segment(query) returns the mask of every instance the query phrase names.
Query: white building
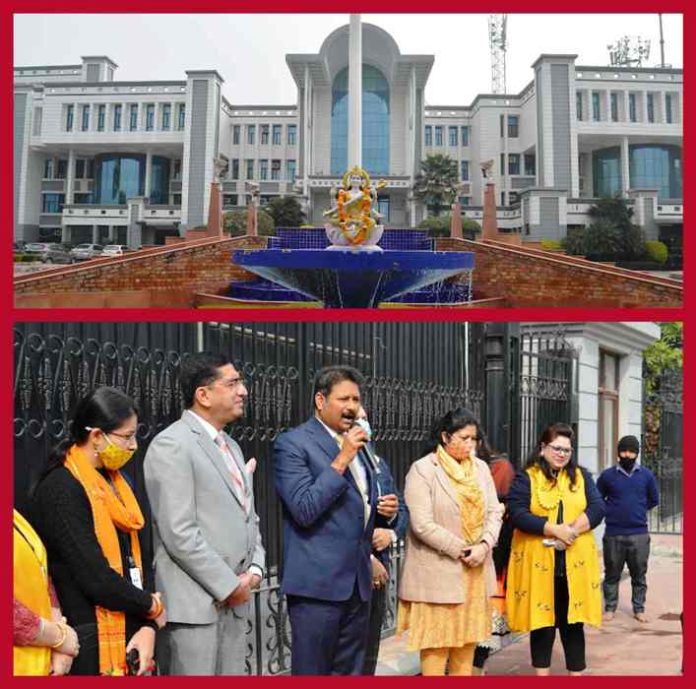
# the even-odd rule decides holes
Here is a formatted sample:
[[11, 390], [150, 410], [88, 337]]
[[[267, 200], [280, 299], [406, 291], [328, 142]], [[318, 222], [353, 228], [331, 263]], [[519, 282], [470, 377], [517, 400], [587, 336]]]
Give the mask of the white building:
[[[16, 239], [59, 238], [69, 241], [160, 243], [166, 234], [205, 224], [215, 158], [228, 161], [222, 183], [225, 207], [245, 206], [245, 181], [259, 181], [262, 203], [277, 195], [296, 194], [302, 198], [311, 221], [318, 222], [329, 201], [329, 191], [345, 171], [347, 157], [348, 25], [331, 32], [317, 54], [289, 54], [285, 60], [298, 89], [296, 104], [256, 106], [237, 105], [223, 96], [223, 78], [215, 71], [188, 71], [185, 80], [166, 82], [120, 82], [113, 79], [117, 65], [107, 57], [83, 57], [80, 65], [15, 68], [15, 145], [14, 194]], [[379, 207], [390, 226], [414, 226], [427, 212], [414, 198], [411, 190], [422, 160], [430, 153], [445, 153], [457, 162], [461, 180], [461, 200], [468, 216], [481, 219], [483, 198], [480, 164], [493, 158], [500, 229], [521, 233], [524, 239], [562, 238], [568, 226], [587, 224], [586, 212], [595, 197], [621, 192], [633, 201], [635, 218], [651, 239], [661, 238], [681, 250], [682, 218], [683, 73], [679, 69], [578, 66], [573, 55], [541, 55], [534, 64], [532, 81], [517, 95], [478, 95], [469, 106], [426, 105], [424, 94], [434, 55], [402, 55], [394, 39], [377, 25], [362, 25], [363, 84], [362, 163], [372, 175], [387, 180]]]

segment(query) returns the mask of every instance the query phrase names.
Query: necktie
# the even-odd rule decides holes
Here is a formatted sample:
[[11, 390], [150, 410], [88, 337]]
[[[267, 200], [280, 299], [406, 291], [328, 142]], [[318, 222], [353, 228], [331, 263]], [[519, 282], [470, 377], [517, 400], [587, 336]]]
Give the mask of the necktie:
[[232, 480], [235, 490], [244, 510], [246, 511], [245, 488], [241, 472], [229, 448], [222, 432], [220, 432], [215, 439], [216, 444], [222, 453], [227, 467], [230, 472]]
[[[371, 510], [369, 502], [369, 493], [368, 486], [357, 466], [357, 462], [360, 462], [359, 455], [357, 455], [350, 463], [348, 467], [362, 497], [364, 505], [364, 523], [366, 527], [369, 520]], [[344, 440], [342, 436], [336, 436], [336, 440], [339, 448], [342, 448]]]

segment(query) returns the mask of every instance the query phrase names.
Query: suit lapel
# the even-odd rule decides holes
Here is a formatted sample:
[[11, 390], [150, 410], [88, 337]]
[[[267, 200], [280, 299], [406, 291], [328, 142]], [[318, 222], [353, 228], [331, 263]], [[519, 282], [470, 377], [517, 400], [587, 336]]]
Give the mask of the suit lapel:
[[220, 450], [202, 426], [199, 424], [194, 416], [184, 411], [182, 418], [191, 429], [197, 439], [198, 443], [206, 457], [210, 460], [220, 475], [231, 494], [241, 507], [243, 507], [234, 486], [232, 477], [222, 455]]
[[436, 458], [433, 460], [436, 465], [435, 472], [437, 479], [447, 494], [459, 508], [459, 502], [458, 497], [446, 473]]

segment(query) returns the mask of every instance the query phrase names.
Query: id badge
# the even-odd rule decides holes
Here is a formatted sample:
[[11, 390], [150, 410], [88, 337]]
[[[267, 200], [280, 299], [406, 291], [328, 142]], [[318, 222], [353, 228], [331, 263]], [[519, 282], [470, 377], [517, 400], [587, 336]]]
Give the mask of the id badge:
[[143, 584], [140, 569], [137, 567], [131, 567], [129, 570], [129, 574], [131, 582], [133, 585], [143, 591]]

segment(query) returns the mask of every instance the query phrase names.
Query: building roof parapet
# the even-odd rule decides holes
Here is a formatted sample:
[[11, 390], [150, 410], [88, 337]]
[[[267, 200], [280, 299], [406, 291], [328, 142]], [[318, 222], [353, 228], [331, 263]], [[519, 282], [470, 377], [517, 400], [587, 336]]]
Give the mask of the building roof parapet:
[[100, 61], [104, 61], [108, 62], [112, 66], [118, 68], [117, 64], [107, 56], [101, 55], [94, 56], [80, 56], [83, 62], [99, 60]]
[[542, 53], [534, 62], [531, 66], [534, 70], [540, 62], [555, 61], [561, 60], [567, 62], [573, 62], [577, 59], [578, 55], [576, 54], [550, 54]]
[[576, 65], [576, 70], [579, 71], [609, 72], [626, 73], [651, 73], [674, 74], [683, 75], [683, 68], [651, 67], [627, 67], [607, 65], [600, 66]]
[[186, 70], [187, 77], [206, 76], [212, 76], [218, 79], [222, 83], [224, 83], [224, 78], [216, 71], [218, 70], [211, 69], [207, 70]]

